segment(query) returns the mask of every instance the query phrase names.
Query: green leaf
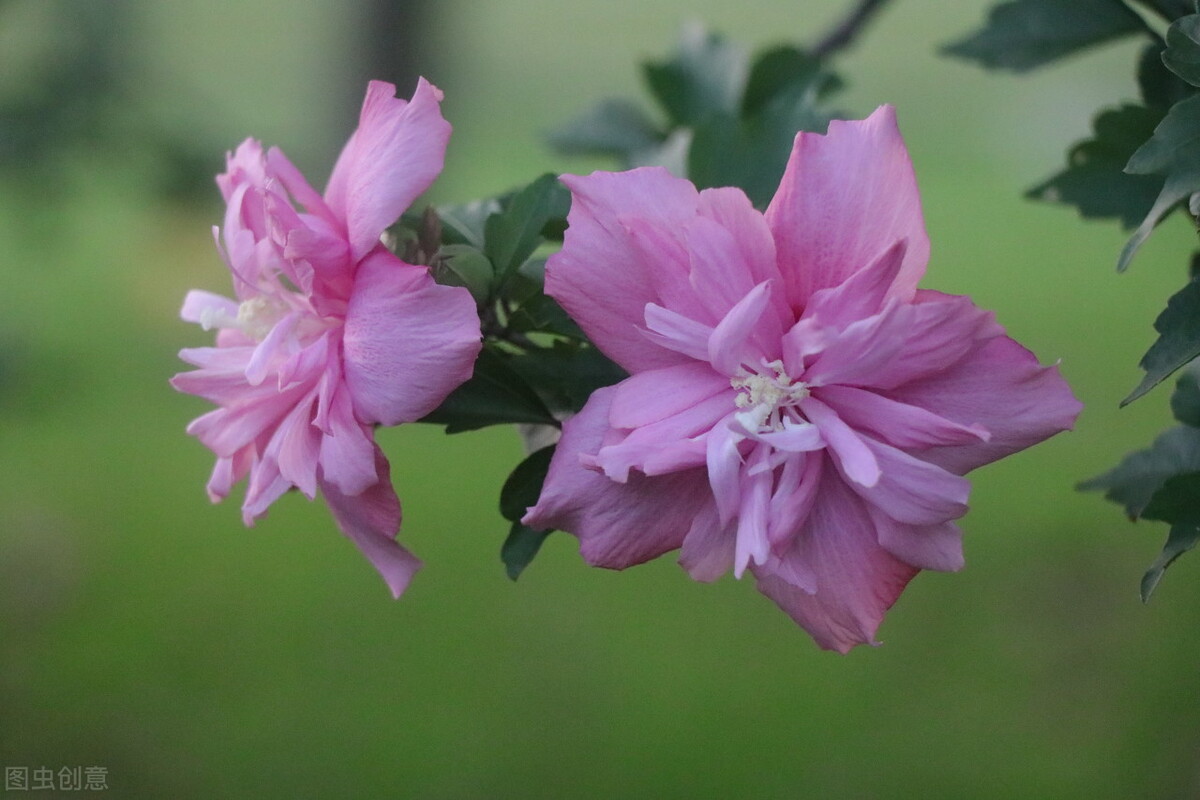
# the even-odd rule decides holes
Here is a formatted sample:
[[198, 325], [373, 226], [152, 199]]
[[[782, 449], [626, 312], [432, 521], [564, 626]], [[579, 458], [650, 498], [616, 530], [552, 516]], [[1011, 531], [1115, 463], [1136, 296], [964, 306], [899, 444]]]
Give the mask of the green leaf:
[[534, 452], [524, 459], [513, 471], [506, 480], [501, 492], [500, 501], [500, 512], [506, 520], [517, 522], [524, 516], [528, 508], [537, 503], [555, 448], [554, 444]]
[[1148, 602], [1149, 598], [1161, 580], [1164, 572], [1179, 556], [1195, 547], [1200, 538], [1200, 527], [1188, 525], [1176, 525], [1171, 528], [1168, 538], [1160, 555], [1144, 575], [1141, 584], [1141, 597], [1143, 602]]
[[443, 241], [449, 244], [466, 244], [482, 250], [484, 242], [484, 227], [487, 219], [500, 210], [501, 206], [498, 198], [489, 198], [464, 204], [436, 206], [436, 211], [443, 224]]
[[1190, 472], [1168, 478], [1154, 493], [1142, 512], [1142, 518], [1167, 522], [1176, 525], [1200, 526], [1200, 472]]
[[436, 282], [443, 285], [464, 287], [469, 290], [478, 305], [486, 303], [490, 296], [494, 272], [493, 264], [484, 254], [474, 247], [464, 244], [443, 245], [433, 260], [430, 271]]
[[1193, 14], [1179, 19], [1170, 26], [1167, 33], [1167, 48], [1162, 53], [1161, 57], [1163, 62], [1170, 70], [1193, 86], [1200, 86], [1200, 14]]
[[440, 407], [419, 421], [429, 423], [446, 425], [446, 433], [458, 433], [497, 424], [524, 423], [557, 425], [557, 421], [525, 379], [510, 366], [508, 358], [485, 346], [476, 362], [473, 376], [450, 394]]
[[748, 60], [744, 51], [718, 35], [709, 33], [699, 24], [684, 27], [675, 55], [670, 60], [643, 64], [644, 76], [652, 92], [665, 109], [674, 126], [693, 126], [714, 113], [736, 114], [740, 105], [748, 69]]
[[1014, 0], [993, 7], [983, 28], [971, 35], [942, 49], [942, 53], [974, 61], [985, 68], [1027, 71], [1092, 46], [1131, 34], [1147, 31], [1141, 18], [1120, 0]]
[[1124, 506], [1127, 515], [1133, 520], [1140, 517], [1158, 490], [1170, 479], [1178, 475], [1200, 471], [1200, 429], [1179, 425], [1161, 434], [1148, 449], [1129, 453], [1113, 470], [1079, 484], [1077, 488], [1085, 491], [1104, 490], [1106, 498]]
[[780, 46], [763, 52], [755, 59], [746, 86], [741, 108], [741, 116], [749, 118], [778, 96], [798, 86], [810, 87], [817, 98], [841, 86], [841, 81], [831, 74], [822, 70], [820, 60], [792, 46]]
[[501, 548], [501, 559], [505, 566], [507, 575], [511, 580], [516, 581], [525, 568], [532, 562], [546, 538], [552, 531], [536, 531], [518, 522], [514, 522], [511, 527], [510, 532]]
[[1123, 271], [1128, 265], [1136, 251], [1163, 218], [1192, 194], [1200, 190], [1200, 95], [1196, 95], [1174, 105], [1154, 131], [1153, 137], [1135, 152], [1126, 167], [1126, 171], [1132, 174], [1159, 174], [1167, 176], [1159, 195], [1146, 217], [1125, 246], [1119, 259], [1118, 270]]
[[1166, 309], [1156, 319], [1154, 325], [1160, 336], [1144, 355], [1138, 365], [1147, 373], [1134, 391], [1121, 402], [1121, 406], [1127, 405], [1140, 397], [1175, 371], [1200, 355], [1200, 280], [1193, 279], [1184, 288], [1169, 299]]
[[1168, 21], [1175, 20], [1186, 15], [1196, 13], [1198, 9], [1195, 0], [1138, 0], [1140, 4], [1157, 12]]
[[565, 217], [570, 207], [570, 193], [553, 174], [545, 174], [515, 194], [502, 211], [489, 217], [485, 225], [485, 242], [483, 250], [495, 267], [499, 282], [503, 284], [536, 249], [542, 240], [542, 231], [553, 219]]
[[1174, 417], [1181, 423], [1194, 427], [1200, 428], [1200, 384], [1196, 373], [1197, 365], [1194, 361], [1193, 364], [1183, 372], [1177, 382], [1176, 387], [1171, 399], [1171, 407]]
[[1093, 121], [1093, 138], [1077, 143], [1068, 154], [1068, 168], [1027, 191], [1027, 198], [1075, 206], [1084, 218], [1118, 218], [1123, 226], [1131, 228], [1147, 215], [1162, 187], [1163, 181], [1159, 176], [1131, 175], [1123, 170], [1131, 156], [1152, 135], [1155, 125], [1162, 119], [1163, 113], [1140, 106], [1128, 105], [1101, 112]]
[[521, 354], [513, 359], [512, 366], [534, 389], [546, 405], [560, 416], [578, 412], [596, 389], [617, 383], [628, 375], [592, 345], [577, 343], [559, 340], [550, 348], [543, 348]]
[[547, 139], [552, 149], [563, 156], [590, 155], [615, 157], [626, 167], [632, 165], [640, 153], [652, 150], [662, 142], [664, 135], [638, 105], [625, 99], [606, 99], [548, 134]]
[[508, 321], [508, 328], [522, 333], [537, 332], [552, 333], [583, 341], [587, 337], [578, 326], [554, 300], [545, 294], [537, 293], [532, 296], [513, 312]]
[[1161, 42], [1152, 42], [1143, 48], [1139, 57], [1137, 68], [1137, 80], [1141, 96], [1145, 105], [1158, 111], [1160, 119], [1172, 106], [1194, 94], [1194, 88], [1169, 69], [1163, 62], [1163, 46]]
[[687, 163], [688, 175], [698, 188], [736, 186], [744, 190], [756, 207], [765, 207], [777, 190], [798, 131], [824, 132], [830, 118], [815, 106], [817, 95], [812, 84], [790, 86], [752, 117], [741, 119], [728, 115], [716, 115], [695, 128]]

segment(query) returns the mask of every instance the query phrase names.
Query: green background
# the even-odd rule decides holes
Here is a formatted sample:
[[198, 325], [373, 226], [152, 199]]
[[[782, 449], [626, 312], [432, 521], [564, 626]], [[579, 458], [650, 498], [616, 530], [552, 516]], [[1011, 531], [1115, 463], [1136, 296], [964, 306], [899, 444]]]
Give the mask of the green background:
[[[556, 534], [517, 585], [507, 581], [497, 555], [506, 527], [495, 506], [500, 484], [521, 449], [510, 429], [449, 437], [420, 425], [380, 432], [406, 512], [402, 538], [427, 564], [399, 603], [318, 504], [288, 495], [252, 530], [242, 528], [237, 498], [212, 507], [203, 494], [212, 456], [182, 430], [207, 405], [168, 388], [179, 347], [203, 345], [209, 337], [176, 317], [188, 288], [229, 289], [209, 232], [222, 213], [213, 187], [198, 204], [162, 198], [152, 158], [137, 147], [75, 145], [57, 155], [47, 177], [0, 182], [0, 765], [106, 767], [112, 797], [715, 798], [1184, 798], [1200, 794], [1199, 556], [1184, 557], [1146, 607], [1137, 598], [1138, 580], [1166, 538], [1165, 525], [1127, 523], [1118, 507], [1072, 489], [1169, 425], [1165, 387], [1124, 411], [1116, 404], [1137, 382], [1153, 318], [1180, 284], [1195, 234], [1177, 219], [1155, 235], [1123, 277], [1112, 271], [1124, 234], [1112, 223], [1081, 222], [1070, 209], [1024, 202], [1020, 192], [1059, 167], [1068, 144], [1087, 135], [1091, 111], [1135, 96], [1132, 43], [1114, 45], [1028, 77], [992, 76], [934, 53], [982, 21], [985, 2], [894, 2], [839, 67], [851, 85], [839, 104], [856, 117], [893, 102], [917, 170], [934, 251], [925, 287], [971, 295], [1045, 362], [1057, 361], [1086, 407], [1076, 431], [975, 473], [964, 572], [919, 575], [883, 624], [880, 646], [841, 656], [821, 651], [746, 580], [695, 584], [668, 558], [619, 574], [585, 567], [571, 538]], [[814, 40], [838, 15], [844, 2], [439, 1], [419, 32], [422, 72], [446, 92], [444, 111], [456, 130], [434, 200], [467, 200], [524, 183], [543, 171], [586, 171], [597, 164], [552, 158], [539, 142], [542, 132], [605, 95], [642, 95], [636, 63], [668, 52], [681, 22], [692, 17], [751, 47]], [[354, 70], [359, 37], [372, 21], [344, 2], [131, 2], [126, 73], [142, 122], [182, 133], [220, 171], [223, 153], [249, 134], [282, 146], [319, 186], [353, 120], [363, 87]], [[40, 0], [0, 2], [0, 85], [10, 92], [56, 53]]]

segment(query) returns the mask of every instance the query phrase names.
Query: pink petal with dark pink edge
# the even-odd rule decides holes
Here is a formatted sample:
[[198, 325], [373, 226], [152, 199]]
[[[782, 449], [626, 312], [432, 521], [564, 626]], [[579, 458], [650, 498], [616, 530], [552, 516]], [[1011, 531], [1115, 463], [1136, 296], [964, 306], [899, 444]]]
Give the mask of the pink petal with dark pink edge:
[[257, 387], [248, 387], [236, 404], [216, 409], [197, 418], [188, 425], [187, 432], [195, 436], [207, 447], [220, 457], [229, 457], [242, 448], [254, 442], [266, 431], [271, 430], [306, 392], [303, 386], [280, 392], [270, 384]]
[[845, 653], [858, 644], [872, 643], [883, 617], [918, 570], [887, 552], [878, 542], [876, 529], [864, 503], [839, 480], [823, 481], [803, 531], [795, 540], [803, 563], [808, 565], [816, 578], [815, 592], [811, 593], [762, 567], [754, 568], [759, 590], [774, 601], [812, 636], [820, 647]]
[[734, 564], [735, 577], [740, 578], [749, 563], [760, 565], [766, 562], [770, 551], [768, 536], [768, 514], [774, 477], [770, 471], [753, 473], [754, 469], [769, 456], [769, 448], [759, 447], [754, 450], [748, 460], [746, 473], [742, 476], [741, 481]]
[[[775, 244], [770, 230], [761, 212], [755, 209], [743, 191], [732, 187], [704, 189], [699, 195], [698, 211], [701, 216], [715, 222], [728, 233], [740, 253], [739, 263], [744, 265], [748, 286], [770, 281], [782, 282], [782, 277], [778, 268]], [[787, 318], [791, 312], [783, 292], [777, 292], [772, 295], [773, 305], [781, 320]], [[699, 278], [694, 278], [699, 292]]]
[[812, 396], [801, 401], [800, 407], [811, 422], [819, 428], [821, 435], [842, 472], [849, 480], [866, 487], [875, 486], [881, 479], [882, 469], [871, 449], [860, 435], [852, 429], [830, 408]]
[[991, 434], [980, 425], [965, 425], [945, 419], [923, 408], [905, 404], [869, 390], [847, 386], [824, 386], [815, 391], [817, 396], [837, 412], [838, 416], [854, 429], [866, 432], [883, 442], [899, 448], [921, 448], [936, 445], [957, 445], [987, 441]]
[[330, 432], [321, 436], [319, 459], [324, 482], [336, 486], [344, 495], [358, 495], [379, 480], [376, 470], [376, 460], [372, 454], [378, 449], [374, 444], [371, 429], [357, 420], [354, 416], [348, 391], [342, 385], [334, 392], [329, 417]]
[[892, 364], [903, 349], [915, 316], [914, 306], [892, 302], [879, 314], [851, 323], [839, 332], [829, 334], [824, 347], [804, 374], [804, 381], [812, 386], [845, 383], [860, 385], [873, 385], [878, 375]]
[[703, 468], [650, 478], [632, 472], [627, 483], [618, 483], [580, 464], [580, 456], [593, 454], [600, 448], [606, 432], [614, 390], [610, 387], [596, 390], [580, 412], [564, 423], [562, 436], [555, 453], [538, 503], [530, 509], [521, 522], [537, 530], [558, 529], [567, 531], [579, 538], [582, 557], [590, 564], [619, 570], [643, 562], [680, 547], [695, 515], [710, 495]]
[[802, 528], [811, 510], [822, 480], [823, 466], [826, 457], [824, 453], [816, 452], [788, 458], [778, 476], [771, 500], [771, 507], [768, 520], [768, 539], [773, 547], [781, 547], [795, 538]]
[[645, 338], [661, 347], [703, 362], [709, 361], [708, 344], [714, 328], [686, 317], [656, 304], [651, 303], [646, 305], [644, 313], [646, 329], [640, 331]]
[[633, 429], [674, 416], [717, 394], [731, 391], [729, 379], [717, 374], [707, 363], [690, 362], [660, 369], [647, 371], [633, 375], [617, 384], [611, 406], [609, 422], [615, 428]]
[[471, 377], [475, 360], [481, 348], [479, 319], [474, 301], [467, 289], [436, 284], [424, 267], [411, 266], [387, 252], [377, 251], [360, 264], [346, 316], [343, 343], [345, 380], [353, 396], [354, 407], [361, 421], [392, 425], [414, 421], [434, 410], [453, 389]]
[[[748, 264], [736, 234], [703, 217], [697, 217], [685, 229], [689, 258], [689, 282], [699, 303], [709, 311], [708, 319], [719, 321], [757, 285], [770, 284], [771, 280], [780, 283], [779, 278], [754, 281], [754, 272], [769, 271]], [[771, 297], [770, 311], [758, 335], [761, 347], [778, 347], [778, 335], [783, 329], [783, 319], [790, 316], [785, 303]], [[676, 310], [682, 310], [677, 306], [669, 305]]]
[[831, 121], [827, 135], [798, 133], [780, 186], [766, 211], [766, 220], [773, 233], [789, 300], [794, 308], [802, 309], [814, 292], [837, 285], [878, 258], [898, 240], [908, 239], [908, 251], [889, 296], [904, 301], [910, 299], [927, 263], [929, 250], [915, 177], [891, 106], [881, 106], [866, 121]]
[[314, 499], [317, 488], [317, 472], [322, 434], [312, 423], [316, 392], [315, 387], [308, 397], [298, 403], [295, 408], [281, 423], [271, 439], [264, 456], [275, 460], [281, 476], [296, 487], [310, 499]]
[[714, 582], [729, 571], [733, 565], [737, 537], [735, 525], [721, 522], [714, 502], [709, 500], [700, 506], [682, 544], [679, 563], [695, 581]]
[[744, 439], [730, 428], [736, 416], [731, 412], [714, 425], [706, 440], [706, 460], [708, 479], [721, 523], [726, 523], [733, 519], [737, 513], [740, 505], [742, 457], [737, 445]]
[[334, 484], [324, 480], [320, 480], [321, 491], [340, 530], [353, 541], [385, 580], [394, 597], [400, 598], [416, 571], [422, 566], [421, 561], [394, 540], [401, 524], [401, 505], [390, 481], [390, 467], [381, 450], [374, 446], [374, 470], [380, 479], [359, 494], [347, 495]]
[[955, 523], [949, 521], [932, 525], [915, 525], [899, 522], [877, 507], [868, 507], [868, 511], [877, 530], [880, 545], [894, 556], [917, 568], [941, 571], [959, 571], [964, 565], [962, 533]]
[[883, 309], [886, 298], [898, 276], [907, 252], [907, 239], [896, 242], [870, 264], [856, 272], [840, 284], [813, 293], [803, 314], [804, 318], [814, 318], [823, 326], [843, 328], [851, 323], [879, 314]]
[[353, 260], [359, 260], [378, 245], [380, 236], [432, 183], [442, 169], [451, 127], [441, 115], [439, 104], [442, 98], [441, 91], [421, 77], [410, 102], [395, 97], [395, 85], [373, 80], [368, 86], [358, 126], [338, 158], [325, 193], [325, 199], [332, 213], [344, 222]]
[[622, 482], [628, 480], [629, 470], [635, 468], [646, 474], [659, 474], [665, 462], [676, 470], [685, 463], [689, 466], [699, 466], [704, 463], [703, 437], [728, 413], [732, 400], [722, 394], [716, 394], [696, 401], [671, 416], [638, 427], [626, 433], [615, 429], [609, 432], [603, 444], [588, 465], [600, 467], [610, 479]]
[[278, 180], [289, 194], [310, 214], [321, 219], [335, 230], [339, 230], [341, 224], [321, 196], [279, 148], [273, 146], [267, 151], [265, 163], [267, 172]]
[[668, 232], [679, 231], [695, 216], [698, 193], [688, 181], [676, 178], [662, 168], [641, 168], [622, 173], [596, 172], [589, 176], [563, 176], [561, 180], [572, 192], [573, 197], [563, 249], [548, 259], [546, 271], [546, 290], [572, 317], [603, 352], [631, 373], [684, 362], [684, 356], [658, 347], [647, 347], [647, 339], [642, 333], [647, 303], [661, 304], [652, 277], [657, 268], [618, 220], [624, 218], [646, 220], [647, 224]]
[[[716, 327], [708, 342], [708, 359], [716, 371], [731, 377], [737, 374], [743, 364], [754, 366], [773, 360], [778, 356], [780, 330], [778, 324], [772, 325], [763, 317], [770, 304], [771, 284], [764, 283], [754, 287], [731, 308]], [[767, 335], [774, 333], [774, 341], [766, 342], [764, 337], [757, 332], [764, 328]]]
[[888, 394], [897, 401], [926, 409], [934, 414], [965, 425], [980, 425], [990, 433], [989, 441], [972, 444], [930, 448], [921, 452], [920, 457], [957, 474], [961, 474], [1037, 443], [1061, 431], [1072, 429], [1082, 407], [1055, 366], [1041, 367], [1032, 353], [1008, 337], [996, 337], [979, 344], [972, 352], [942, 372], [905, 385]]

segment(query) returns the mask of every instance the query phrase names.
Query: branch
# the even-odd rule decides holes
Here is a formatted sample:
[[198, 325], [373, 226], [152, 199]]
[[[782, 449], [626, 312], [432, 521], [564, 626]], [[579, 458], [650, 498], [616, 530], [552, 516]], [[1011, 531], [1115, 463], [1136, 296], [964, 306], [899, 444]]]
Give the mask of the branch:
[[886, 4], [889, 0], [859, 0], [857, 6], [839, 23], [811, 48], [811, 54], [819, 58], [823, 59], [849, 46], [875, 14]]

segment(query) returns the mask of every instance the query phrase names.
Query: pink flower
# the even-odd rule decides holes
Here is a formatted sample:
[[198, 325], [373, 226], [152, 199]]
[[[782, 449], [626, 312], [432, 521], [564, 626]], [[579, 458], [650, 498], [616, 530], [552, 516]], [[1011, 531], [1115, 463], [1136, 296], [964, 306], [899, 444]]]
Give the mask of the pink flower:
[[264, 153], [259, 142], [248, 138], [227, 161], [227, 171], [216, 179], [227, 204], [221, 252], [232, 274], [236, 301], [199, 290], [188, 293], [181, 317], [217, 331], [217, 347], [184, 349], [179, 356], [199, 369], [178, 375], [171, 381], [177, 389], [206, 398], [221, 407], [194, 420], [187, 429], [218, 456], [207, 490], [214, 503], [228, 495], [233, 484], [249, 476], [242, 517], [249, 526], [280, 496], [294, 486], [311, 499], [320, 489], [337, 523], [381, 573], [397, 598], [421, 563], [395, 541], [402, 510], [390, 481], [388, 463], [373, 438], [372, 425], [410, 422], [432, 411], [455, 387], [470, 377], [480, 346], [480, 329], [474, 303], [467, 290], [436, 285], [425, 267], [406, 264], [381, 245], [381, 233], [431, 184], [442, 168], [450, 127], [440, 114], [441, 92], [422, 78], [410, 103], [396, 98], [394, 85], [372, 81], [367, 90], [358, 126], [337, 161], [323, 198], [277, 148]]
[[581, 412], [566, 423], [539, 501], [523, 520], [532, 527], [565, 529], [578, 537], [585, 560], [619, 570], [681, 548], [680, 564], [698, 581], [750, 570], [761, 589], [823, 646], [844, 652], [873, 638], [884, 614], [919, 569], [958, 570], [963, 564], [960, 529], [952, 522], [966, 512], [969, 486], [964, 473], [1070, 428], [1081, 407], [1054, 367], [1044, 368], [969, 299], [916, 288], [930, 252], [912, 168], [890, 106], [861, 121], [831, 123], [828, 135], [798, 134], [782, 183], [765, 215], [756, 212], [740, 189], [702, 190], [657, 168], [562, 178], [574, 195], [564, 247], [547, 265], [546, 287], [602, 350], [631, 374], [624, 382], [595, 392]]

